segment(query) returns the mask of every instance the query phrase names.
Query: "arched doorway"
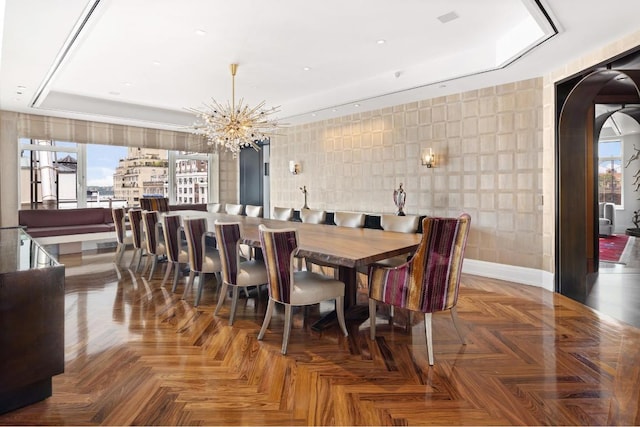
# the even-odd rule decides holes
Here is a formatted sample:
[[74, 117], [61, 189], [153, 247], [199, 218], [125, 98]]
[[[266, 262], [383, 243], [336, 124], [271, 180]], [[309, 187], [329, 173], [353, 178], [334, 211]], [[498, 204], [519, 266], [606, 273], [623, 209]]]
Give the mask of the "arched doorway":
[[[590, 288], [588, 276], [598, 271], [598, 242], [597, 173], [597, 150], [598, 136], [603, 125], [610, 114], [605, 114], [595, 118], [595, 104], [617, 104], [621, 107], [613, 110], [630, 115], [637, 121], [640, 117], [640, 70], [625, 70], [603, 69], [592, 72], [581, 79], [570, 83], [572, 87], [568, 92], [558, 115], [557, 139], [556, 187], [557, 191], [556, 232], [556, 291], [582, 302], [586, 301]], [[560, 94], [557, 87], [556, 93]]]

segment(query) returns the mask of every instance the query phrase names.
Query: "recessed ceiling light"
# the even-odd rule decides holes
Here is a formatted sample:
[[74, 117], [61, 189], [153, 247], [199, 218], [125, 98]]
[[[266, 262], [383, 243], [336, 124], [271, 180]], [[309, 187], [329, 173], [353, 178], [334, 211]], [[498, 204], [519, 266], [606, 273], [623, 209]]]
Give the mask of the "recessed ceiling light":
[[111, 95], [117, 96], [120, 95], [120, 92], [116, 91], [109, 91], [108, 93]]
[[312, 117], [316, 117], [316, 113], [312, 113], [312, 115], [311, 113]]
[[122, 84], [125, 86], [132, 86], [132, 83], [130, 82], [123, 82]]
[[375, 42], [378, 44], [385, 44], [386, 42], [386, 40], [382, 39], [380, 39]]
[[459, 15], [454, 11], [449, 12], [449, 13], [442, 15], [436, 18], [442, 23], [447, 23], [459, 18]]
[[337, 110], [338, 109], [334, 108], [333, 107], [332, 112], [336, 112]]
[[201, 29], [197, 29], [196, 31], [195, 29], [195, 33], [200, 36], [202, 36], [206, 35], [206, 31]]
[[302, 70], [306, 71], [310, 71], [311, 69], [311, 68], [307, 66], [302, 68], [304, 69]]
[[360, 107], [360, 104], [354, 104], [354, 107]]
[[159, 66], [161, 63], [158, 61], [154, 61], [151, 63], [155, 66]]
[[440, 83], [439, 88], [446, 88], [446, 84], [441, 84]]

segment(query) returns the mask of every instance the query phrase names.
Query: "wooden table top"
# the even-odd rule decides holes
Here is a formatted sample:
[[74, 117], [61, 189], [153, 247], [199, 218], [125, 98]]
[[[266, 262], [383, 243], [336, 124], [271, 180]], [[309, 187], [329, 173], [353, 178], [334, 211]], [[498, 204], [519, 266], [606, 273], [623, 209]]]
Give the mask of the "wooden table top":
[[242, 231], [243, 243], [258, 247], [260, 246], [258, 224], [264, 224], [267, 228], [288, 229], [294, 229], [298, 231], [299, 256], [312, 258], [333, 265], [354, 268], [367, 265], [383, 259], [410, 252], [416, 249], [420, 242], [422, 235], [415, 233], [402, 233], [363, 228], [338, 227], [333, 225], [313, 224], [243, 216], [199, 211], [186, 211], [173, 211], [169, 214], [178, 214], [184, 218], [206, 218], [208, 222], [208, 229], [213, 231], [215, 221], [228, 222], [240, 222]]

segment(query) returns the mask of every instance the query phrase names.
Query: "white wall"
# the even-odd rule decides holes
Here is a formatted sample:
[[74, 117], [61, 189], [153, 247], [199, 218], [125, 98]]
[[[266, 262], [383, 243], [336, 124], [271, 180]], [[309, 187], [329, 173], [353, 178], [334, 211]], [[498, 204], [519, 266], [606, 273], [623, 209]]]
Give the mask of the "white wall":
[[[616, 210], [616, 218], [615, 233], [624, 233], [626, 229], [634, 227], [632, 220], [633, 210], [640, 210], [640, 191], [635, 191], [636, 186], [640, 183], [640, 178], [634, 186], [635, 175], [640, 169], [640, 158], [630, 163], [629, 167], [623, 169], [623, 201], [624, 209]], [[626, 135], [622, 137], [623, 145], [623, 167], [632, 156], [636, 153], [634, 146], [640, 150], [640, 133], [636, 133]]]

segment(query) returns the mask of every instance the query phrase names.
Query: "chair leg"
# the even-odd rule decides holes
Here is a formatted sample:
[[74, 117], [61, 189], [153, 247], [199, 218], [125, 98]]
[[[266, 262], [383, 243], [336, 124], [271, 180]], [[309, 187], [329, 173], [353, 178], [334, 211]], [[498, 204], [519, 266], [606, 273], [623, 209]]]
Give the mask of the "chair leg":
[[170, 275], [171, 271], [173, 267], [173, 262], [167, 262], [167, 265], [165, 273], [161, 286], [164, 286], [166, 282]]
[[335, 306], [338, 320], [338, 322], [343, 332], [345, 337], [348, 336], [348, 332], [346, 328], [344, 313], [344, 298], [345, 297], [341, 296], [336, 298]]
[[287, 349], [291, 328], [292, 318], [292, 306], [289, 304], [285, 304], [285, 322], [283, 336], [282, 348], [281, 353], [286, 355]]
[[371, 340], [375, 340], [376, 318], [376, 300], [369, 298], [369, 308], [370, 330], [370, 338]]
[[[182, 299], [184, 299], [192, 287], [194, 280], [195, 276], [195, 272], [192, 270], [190, 270], [189, 275], [187, 282], [183, 291]], [[173, 291], [175, 292], [175, 287]], [[174, 283], [176, 283], [175, 280]]]
[[119, 266], [121, 262], [125, 251], [125, 245], [121, 243], [118, 243], [116, 251], [115, 262]]
[[158, 257], [157, 255], [153, 255], [152, 263], [150, 273], [148, 279], [149, 280], [151, 280], [155, 271], [158, 261]]
[[462, 333], [457, 315], [457, 311], [455, 306], [450, 309], [450, 313], [453, 321], [454, 326], [462, 344], [466, 346], [466, 342]]
[[266, 309], [264, 321], [258, 336], [258, 340], [262, 340], [266, 331], [266, 330], [269, 325], [275, 306], [275, 301], [271, 298], [269, 298], [267, 309]]
[[[233, 286], [232, 293], [232, 300], [229, 319], [229, 326], [233, 325], [233, 320], [234, 322], [236, 308], [239, 295], [239, 287], [237, 286]], [[246, 292], [246, 287], [245, 290]]]
[[178, 278], [180, 271], [180, 265], [179, 263], [175, 263], [174, 276], [173, 283], [172, 292], [175, 292], [177, 288], [178, 282]]
[[140, 253], [136, 269], [136, 272], [139, 271], [141, 264], [142, 259], [145, 251], [141, 247], [140, 252]]
[[222, 287], [219, 293], [219, 296], [216, 308], [215, 307], [214, 315], [216, 315], [217, 316], [223, 304], [226, 297], [227, 290], [227, 286], [228, 286], [226, 282], [222, 282]]
[[202, 294], [205, 281], [205, 274], [199, 271], [198, 276], [198, 291], [195, 302], [194, 306], [198, 306], [201, 299]]
[[425, 313], [425, 331], [427, 347], [429, 365], [433, 367], [434, 361], [433, 349], [432, 336], [432, 313]]

